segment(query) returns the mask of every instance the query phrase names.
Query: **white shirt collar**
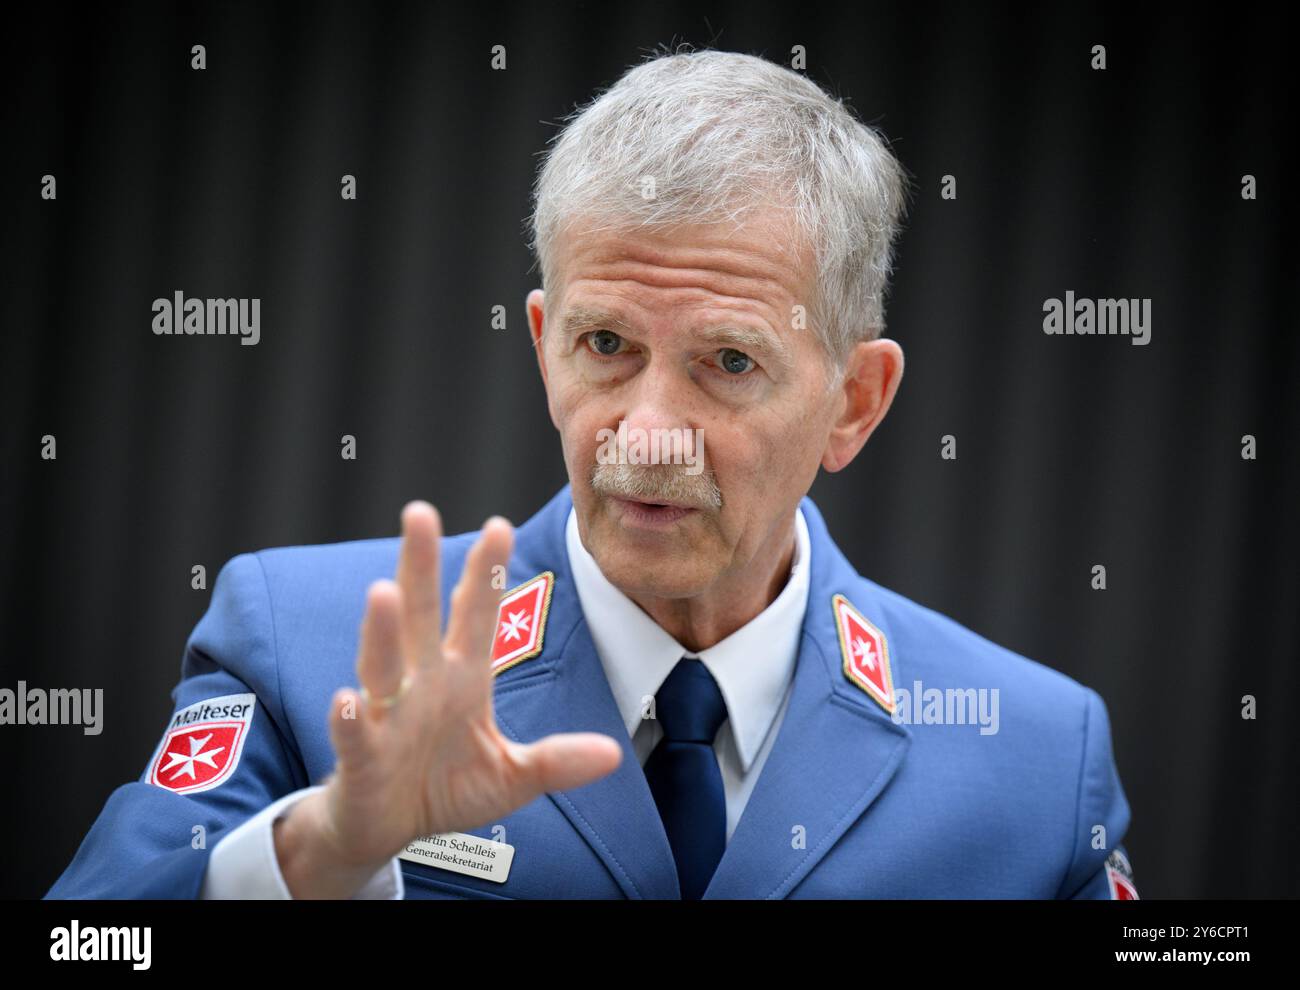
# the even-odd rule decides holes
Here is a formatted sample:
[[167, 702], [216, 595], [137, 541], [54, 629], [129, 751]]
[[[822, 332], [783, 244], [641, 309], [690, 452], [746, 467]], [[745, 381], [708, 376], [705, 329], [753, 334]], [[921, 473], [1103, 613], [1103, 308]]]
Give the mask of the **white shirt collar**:
[[716, 680], [724, 697], [738, 751], [746, 773], [757, 755], [779, 709], [794, 671], [809, 589], [810, 540], [802, 509], [796, 509], [796, 544], [791, 573], [783, 589], [764, 611], [720, 642], [698, 653], [686, 649], [607, 579], [579, 537], [575, 509], [570, 509], [566, 530], [568, 558], [584, 616], [629, 736], [633, 735], [643, 719], [644, 700], [653, 697], [682, 655], [698, 656]]

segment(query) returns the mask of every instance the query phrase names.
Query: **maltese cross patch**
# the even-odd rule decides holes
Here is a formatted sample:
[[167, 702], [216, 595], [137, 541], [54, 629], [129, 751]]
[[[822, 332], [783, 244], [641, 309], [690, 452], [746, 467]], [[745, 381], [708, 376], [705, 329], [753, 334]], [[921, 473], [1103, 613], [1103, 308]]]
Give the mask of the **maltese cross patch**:
[[255, 712], [256, 696], [250, 692], [207, 699], [193, 704], [175, 713], [150, 765], [146, 782], [181, 794], [196, 793], [214, 788], [230, 778], [239, 761]]
[[505, 594], [500, 601], [491, 655], [492, 670], [495, 675], [542, 652], [544, 629], [548, 613], [554, 580], [553, 572], [546, 571]]
[[895, 701], [888, 647], [884, 634], [870, 622], [840, 593], [831, 598], [843, 659], [843, 670], [847, 679], [866, 693], [892, 715], [895, 707]]
[[1112, 900], [1139, 900], [1134, 882], [1131, 867], [1127, 858], [1119, 849], [1114, 849], [1106, 860], [1105, 867]]

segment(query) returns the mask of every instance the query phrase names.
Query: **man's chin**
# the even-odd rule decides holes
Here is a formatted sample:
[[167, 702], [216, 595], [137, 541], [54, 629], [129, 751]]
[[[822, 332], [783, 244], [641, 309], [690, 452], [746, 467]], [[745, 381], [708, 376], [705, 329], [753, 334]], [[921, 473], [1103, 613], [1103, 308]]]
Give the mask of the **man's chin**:
[[696, 597], [705, 591], [709, 583], [676, 565], [661, 567], [647, 564], [641, 561], [635, 561], [626, 566], [614, 564], [607, 568], [602, 565], [602, 572], [611, 583], [629, 597], [651, 597], [665, 599], [679, 599]]
[[593, 557], [607, 579], [626, 594], [673, 598], [693, 597], [703, 592], [711, 582], [713, 575], [701, 573], [706, 570], [698, 545], [686, 540], [675, 541], [660, 539], [647, 542], [642, 538], [624, 531], [616, 524], [604, 528], [598, 537], [599, 545], [591, 550]]

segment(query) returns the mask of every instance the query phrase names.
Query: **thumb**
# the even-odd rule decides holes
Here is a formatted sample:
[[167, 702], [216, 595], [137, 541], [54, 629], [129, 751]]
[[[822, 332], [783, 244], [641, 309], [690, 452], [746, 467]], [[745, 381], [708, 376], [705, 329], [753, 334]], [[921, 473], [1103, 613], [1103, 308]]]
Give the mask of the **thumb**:
[[622, 748], [611, 736], [593, 732], [553, 734], [528, 745], [519, 746], [515, 755], [527, 785], [534, 795], [547, 792], [568, 790], [583, 786], [605, 776], [617, 768], [622, 759]]

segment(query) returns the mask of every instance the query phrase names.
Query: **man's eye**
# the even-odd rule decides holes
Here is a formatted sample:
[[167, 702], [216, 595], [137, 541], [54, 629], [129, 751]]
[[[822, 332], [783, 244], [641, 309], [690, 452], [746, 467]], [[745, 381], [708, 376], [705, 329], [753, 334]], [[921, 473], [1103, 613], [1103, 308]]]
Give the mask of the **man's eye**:
[[594, 352], [603, 356], [611, 356], [617, 353], [623, 340], [619, 335], [607, 330], [598, 330], [587, 335], [587, 344]]
[[740, 351], [726, 347], [719, 352], [719, 365], [732, 377], [740, 377], [756, 366], [752, 358]]

